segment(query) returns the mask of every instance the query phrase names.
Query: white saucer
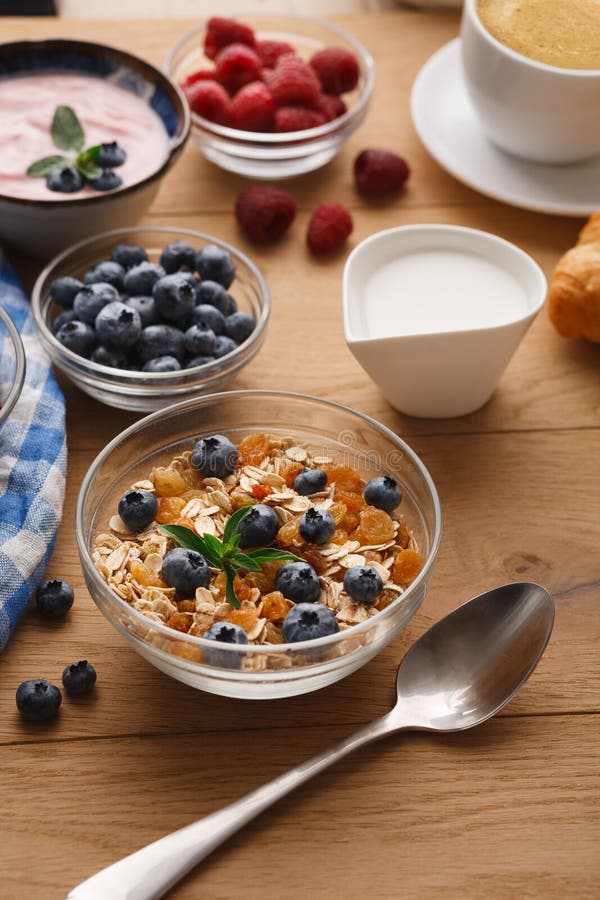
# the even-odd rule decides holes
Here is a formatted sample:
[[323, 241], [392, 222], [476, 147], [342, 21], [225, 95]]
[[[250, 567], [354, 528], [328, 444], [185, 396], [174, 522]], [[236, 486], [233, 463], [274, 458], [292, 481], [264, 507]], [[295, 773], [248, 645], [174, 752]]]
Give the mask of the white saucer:
[[584, 163], [562, 166], [548, 166], [530, 163], [507, 154], [494, 146], [483, 134], [467, 94], [460, 55], [460, 39], [456, 38], [436, 52], [421, 69], [414, 83], [411, 95], [411, 115], [418, 135], [429, 152], [442, 167], [461, 182], [488, 196], [521, 208], [551, 214], [580, 217], [589, 215], [600, 207], [600, 155]]

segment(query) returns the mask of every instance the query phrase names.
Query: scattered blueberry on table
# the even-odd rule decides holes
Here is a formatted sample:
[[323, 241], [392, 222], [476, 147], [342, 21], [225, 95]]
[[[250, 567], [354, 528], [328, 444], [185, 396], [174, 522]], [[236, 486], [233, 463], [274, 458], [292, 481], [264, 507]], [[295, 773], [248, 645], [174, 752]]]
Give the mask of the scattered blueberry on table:
[[49, 579], [40, 584], [36, 592], [36, 604], [38, 612], [45, 618], [52, 619], [63, 618], [73, 605], [74, 599], [74, 592], [72, 587], [68, 582], [63, 579]]
[[78, 662], [69, 665], [63, 670], [62, 679], [63, 685], [68, 694], [75, 696], [81, 696], [91, 692], [97, 680], [97, 675], [93, 666], [86, 660], [82, 660]]
[[254, 315], [238, 309], [236, 300], [228, 291], [235, 277], [235, 265], [229, 253], [216, 245], [207, 245], [198, 250], [185, 241], [175, 240], [162, 249], [160, 263], [150, 261], [145, 249], [134, 244], [122, 243], [115, 246], [109, 259], [99, 261], [88, 269], [81, 280], [69, 275], [54, 280], [50, 288], [51, 299], [64, 310], [54, 318], [53, 329], [56, 339], [67, 349], [96, 363], [118, 369], [146, 372], [171, 372], [205, 365], [229, 355], [250, 337], [256, 326]]
[[22, 682], [19, 686], [16, 693], [16, 702], [18, 710], [26, 721], [35, 722], [47, 721], [57, 716], [62, 700], [62, 696], [60, 690], [45, 679], [32, 679]]

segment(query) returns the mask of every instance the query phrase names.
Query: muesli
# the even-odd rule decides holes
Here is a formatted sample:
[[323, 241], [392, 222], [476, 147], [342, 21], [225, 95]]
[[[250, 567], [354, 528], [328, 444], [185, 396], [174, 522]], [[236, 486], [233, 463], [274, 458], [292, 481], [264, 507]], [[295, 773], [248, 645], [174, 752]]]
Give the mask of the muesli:
[[423, 568], [419, 548], [400, 511], [402, 494], [394, 479], [382, 475], [365, 482], [355, 469], [316, 455], [290, 438], [264, 434], [250, 434], [236, 446], [220, 434], [203, 439], [162, 467], [156, 467], [124, 494], [105, 532], [98, 535], [92, 552], [95, 566], [112, 591], [145, 616], [178, 631], [229, 643], [276, 644], [299, 641], [348, 629], [382, 611], [406, 589]]

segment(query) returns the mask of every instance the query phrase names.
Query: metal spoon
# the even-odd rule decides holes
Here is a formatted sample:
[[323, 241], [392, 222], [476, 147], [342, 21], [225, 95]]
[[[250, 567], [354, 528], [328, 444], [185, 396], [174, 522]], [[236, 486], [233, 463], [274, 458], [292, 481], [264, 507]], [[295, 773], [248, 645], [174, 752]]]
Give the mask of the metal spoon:
[[397, 703], [390, 712], [342, 741], [220, 810], [160, 839], [101, 871], [76, 887], [68, 895], [66, 900], [156, 900], [226, 839], [275, 802], [332, 764], [363, 745], [400, 730], [459, 731], [481, 724], [502, 709], [526, 681], [540, 659], [551, 634], [554, 617], [553, 599], [546, 589], [534, 583], [513, 583], [491, 590], [462, 605], [431, 628], [414, 644], [400, 664], [397, 675]]

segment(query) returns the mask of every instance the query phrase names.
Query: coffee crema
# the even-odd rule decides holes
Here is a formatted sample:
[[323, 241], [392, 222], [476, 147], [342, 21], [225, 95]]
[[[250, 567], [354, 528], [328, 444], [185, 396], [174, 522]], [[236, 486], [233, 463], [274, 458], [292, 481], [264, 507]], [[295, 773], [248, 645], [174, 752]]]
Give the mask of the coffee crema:
[[478, 0], [477, 11], [481, 23], [494, 38], [511, 49], [534, 60], [557, 67], [572, 69], [600, 69], [600, 0]]

